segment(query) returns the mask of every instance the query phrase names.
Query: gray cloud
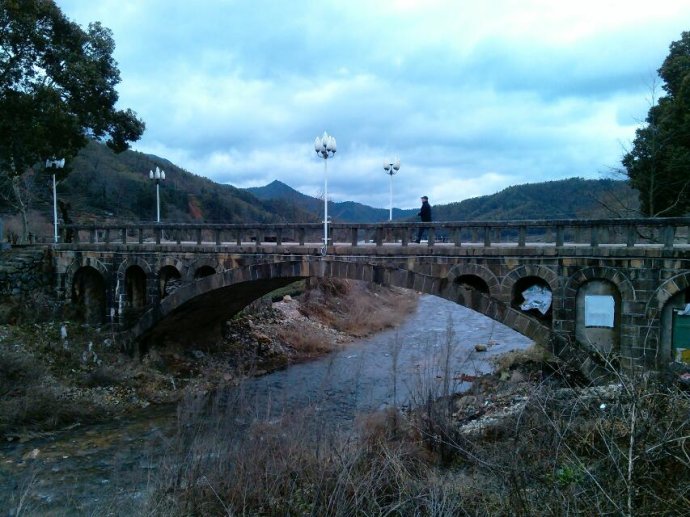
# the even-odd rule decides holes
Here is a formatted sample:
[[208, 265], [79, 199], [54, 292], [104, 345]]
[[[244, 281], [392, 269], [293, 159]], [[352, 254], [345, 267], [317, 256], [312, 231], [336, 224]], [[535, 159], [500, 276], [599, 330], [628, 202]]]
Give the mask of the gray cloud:
[[274, 2], [270, 1], [212, 0], [194, 3], [175, 0], [57, 0], [64, 12], [82, 25], [97, 19], [113, 30], [121, 76], [121, 105], [133, 108], [147, 123], [147, 133], [133, 148], [163, 156], [190, 171], [240, 187], [257, 186], [278, 179], [309, 195], [323, 192], [323, 163], [312, 150], [313, 139], [325, 130], [337, 137], [340, 150], [329, 165], [329, 196], [337, 201], [352, 200], [387, 208], [389, 178], [382, 170], [383, 159], [399, 155], [403, 166], [394, 179], [395, 206], [415, 207], [422, 191], [435, 203], [445, 203], [494, 192], [515, 184], [575, 176], [594, 177], [619, 162], [625, 144], [633, 138], [636, 124], [645, 117], [654, 73], [690, 17], [690, 7], [683, 1], [659, 0], [654, 11], [625, 2], [532, 3], [497, 0], [482, 3], [450, 0], [314, 1]]

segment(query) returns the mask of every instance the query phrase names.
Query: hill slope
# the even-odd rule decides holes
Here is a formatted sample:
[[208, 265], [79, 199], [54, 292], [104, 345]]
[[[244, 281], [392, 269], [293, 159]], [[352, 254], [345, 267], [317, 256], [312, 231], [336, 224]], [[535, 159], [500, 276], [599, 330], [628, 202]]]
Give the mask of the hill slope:
[[[187, 222], [230, 223], [317, 222], [323, 219], [323, 200], [300, 193], [278, 180], [263, 187], [244, 189], [219, 184], [179, 168], [164, 158], [132, 151], [115, 154], [102, 144], [91, 143], [71, 162], [72, 172], [58, 184], [58, 198], [71, 206], [70, 215], [75, 222], [102, 221], [154, 221], [156, 213], [156, 188], [147, 173], [158, 165], [166, 171], [166, 180], [160, 184], [162, 221]], [[638, 205], [636, 193], [624, 181], [571, 179], [513, 186], [495, 194], [465, 200], [460, 202], [433, 206], [434, 221], [547, 219], [562, 218], [622, 217], [633, 215]], [[389, 210], [348, 201], [329, 204], [329, 216], [336, 222], [379, 222], [388, 220]], [[49, 174], [38, 173], [29, 179], [31, 184], [29, 208], [41, 214], [44, 221], [52, 221], [52, 192]], [[394, 220], [416, 220], [417, 209], [393, 209]], [[0, 211], [11, 216], [14, 212], [0, 196]]]
[[[246, 190], [261, 200], [282, 200], [318, 216], [323, 219], [323, 200], [303, 194], [282, 182], [275, 180], [273, 182], [262, 187], [247, 188]], [[389, 220], [389, 210], [371, 207], [363, 204], [350, 201], [342, 202], [333, 202], [329, 201], [328, 208], [330, 218], [337, 222], [380, 222]], [[398, 220], [416, 215], [416, 210], [406, 210], [394, 209], [393, 217]]]
[[[125, 221], [153, 221], [156, 216], [156, 191], [154, 182], [149, 179], [148, 172], [158, 166], [166, 171], [166, 179], [160, 183], [160, 197], [161, 217], [163, 221], [187, 222], [200, 221], [212, 223], [228, 223], [296, 221], [317, 221], [312, 214], [281, 200], [260, 200], [245, 190], [217, 183], [189, 172], [160, 157], [132, 151], [115, 154], [105, 146], [97, 143], [91, 143], [73, 160], [71, 173], [58, 185], [58, 197], [71, 204], [74, 221], [82, 222], [93, 217]], [[43, 204], [51, 202], [50, 189], [42, 189], [44, 195], [39, 201]]]
[[[565, 219], [602, 217], [625, 217], [633, 215], [638, 206], [637, 193], [624, 182], [609, 179], [586, 180], [579, 177], [563, 180], [512, 186], [498, 193], [433, 207], [434, 221], [483, 220]], [[274, 181], [268, 186], [246, 189], [261, 200], [279, 199], [290, 203], [314, 214], [323, 214], [323, 201], [303, 194], [278, 181]], [[329, 213], [334, 221], [355, 222], [375, 222], [388, 220], [389, 213], [388, 209], [379, 209], [352, 202], [329, 203]], [[393, 215], [395, 220], [416, 220], [417, 209], [402, 210], [394, 208]]]

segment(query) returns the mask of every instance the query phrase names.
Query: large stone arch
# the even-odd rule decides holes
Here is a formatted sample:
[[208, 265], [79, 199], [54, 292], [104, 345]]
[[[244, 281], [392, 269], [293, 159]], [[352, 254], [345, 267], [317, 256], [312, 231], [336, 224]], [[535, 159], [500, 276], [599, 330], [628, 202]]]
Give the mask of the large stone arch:
[[180, 336], [188, 321], [193, 321], [195, 326], [211, 326], [219, 319], [231, 316], [256, 299], [271, 291], [300, 279], [311, 277], [328, 277], [371, 282], [414, 290], [443, 298], [468, 307], [511, 328], [540, 343], [546, 343], [550, 337], [550, 329], [535, 319], [516, 311], [497, 299], [482, 293], [475, 293], [468, 298], [462, 287], [443, 278], [439, 278], [389, 265], [343, 260], [324, 260], [320, 257], [305, 257], [301, 259], [254, 265], [231, 269], [187, 283], [163, 299], [157, 307], [148, 311], [130, 331], [130, 337], [135, 338], [143, 336], [147, 339], [157, 339], [163, 335], [154, 328], [165, 319], [166, 335]]

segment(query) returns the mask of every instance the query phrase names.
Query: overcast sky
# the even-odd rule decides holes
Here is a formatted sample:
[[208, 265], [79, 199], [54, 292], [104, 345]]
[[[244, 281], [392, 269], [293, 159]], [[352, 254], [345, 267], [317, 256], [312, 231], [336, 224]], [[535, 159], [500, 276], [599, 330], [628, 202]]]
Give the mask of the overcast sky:
[[493, 193], [513, 185], [574, 177], [599, 178], [618, 164], [651, 103], [657, 72], [671, 44], [690, 28], [689, 0], [342, 0], [96, 0], [56, 0], [66, 16], [83, 26], [98, 20], [113, 31], [120, 73], [120, 108], [132, 108], [148, 125], [145, 133], [132, 149], [158, 155], [196, 174], [239, 187], [261, 186], [277, 179], [306, 194], [323, 195], [324, 163], [313, 150], [314, 138], [326, 130], [338, 140], [336, 157], [328, 162], [328, 195], [334, 201], [353, 200], [384, 209], [389, 206], [389, 179], [382, 162], [399, 157], [402, 167], [393, 180], [394, 207], [418, 207], [420, 195], [426, 194], [435, 205]]

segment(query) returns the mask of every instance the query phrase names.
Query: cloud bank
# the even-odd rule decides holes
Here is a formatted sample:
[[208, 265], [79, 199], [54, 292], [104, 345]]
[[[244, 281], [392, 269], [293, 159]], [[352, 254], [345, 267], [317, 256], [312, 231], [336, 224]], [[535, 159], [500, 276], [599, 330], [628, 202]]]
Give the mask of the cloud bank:
[[434, 205], [496, 192], [511, 185], [575, 177], [597, 178], [616, 166], [651, 104], [657, 69], [690, 18], [690, 4], [684, 1], [657, 0], [652, 10], [648, 3], [599, 0], [573, 2], [494, 0], [480, 3], [463, 0], [302, 1], [182, 0], [57, 0], [64, 13], [83, 26], [98, 20], [113, 31], [122, 81], [118, 88], [121, 106], [133, 108], [147, 123], [147, 132], [132, 148], [164, 157], [190, 171], [238, 187], [260, 186], [277, 179], [309, 195], [320, 195], [324, 186], [324, 163], [313, 150], [313, 139], [325, 130], [339, 141], [336, 157], [328, 162], [328, 193], [334, 201], [353, 200], [377, 207], [389, 207], [389, 178], [383, 169], [383, 161], [398, 156], [403, 166], [393, 179], [394, 207], [416, 207], [421, 194], [427, 194]]

